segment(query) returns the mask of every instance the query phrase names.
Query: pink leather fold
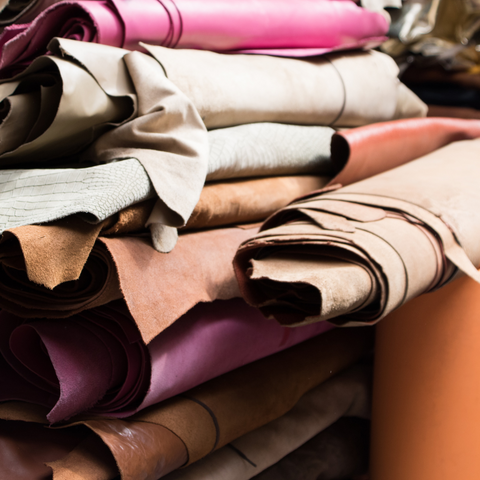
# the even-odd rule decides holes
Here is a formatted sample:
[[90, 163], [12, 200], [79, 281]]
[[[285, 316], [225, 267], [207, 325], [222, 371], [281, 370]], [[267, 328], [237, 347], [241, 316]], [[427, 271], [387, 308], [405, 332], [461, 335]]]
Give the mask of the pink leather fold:
[[9, 380], [0, 393], [0, 401], [20, 400], [50, 408], [47, 419], [50, 423], [56, 423], [85, 412], [92, 414], [122, 418], [189, 389], [220, 375], [263, 357], [270, 355], [331, 329], [329, 325], [319, 324], [296, 329], [281, 327], [274, 321], [265, 319], [258, 310], [249, 306], [241, 299], [198, 305], [151, 342], [147, 348], [125, 306], [121, 303], [90, 310], [64, 320], [41, 320], [27, 321], [6, 312], [0, 313], [0, 344], [2, 377]]
[[287, 0], [211, 0], [199, 2], [195, 0], [113, 0], [83, 1], [62, 1], [50, 6], [30, 23], [13, 25], [6, 28], [0, 36], [0, 68], [20, 68], [30, 63], [33, 58], [46, 53], [48, 42], [56, 36], [136, 50], [140, 49], [139, 42], [175, 48], [189, 48], [219, 51], [230, 51], [288, 56], [309, 56], [327, 53], [334, 50], [376, 46], [384, 40], [388, 29], [388, 22], [380, 13], [369, 11], [348, 0], [298, 0], [294, 3]]
[[[120, 474], [122, 480], [157, 480], [171, 471], [201, 458], [235, 439], [280, 417], [293, 408], [304, 394], [353, 364], [372, 350], [373, 340], [371, 329], [335, 329], [280, 352], [247, 365], [209, 381], [181, 395], [155, 405], [127, 419], [114, 419], [85, 416], [75, 419], [64, 427], [77, 429], [86, 426], [97, 435], [96, 441], [91, 438], [72, 438], [61, 452], [54, 452], [55, 458], [46, 463], [52, 468], [54, 480], [111, 480]], [[45, 410], [39, 407], [21, 402], [0, 402], [0, 418], [7, 420], [19, 420], [44, 424]], [[18, 468], [22, 466], [24, 455], [18, 459]], [[6, 467], [10, 467], [16, 460], [11, 458]], [[82, 442], [65, 454], [78, 440]], [[35, 459], [45, 454], [44, 449]]]
[[397, 120], [378, 123], [338, 132], [333, 135], [331, 145], [332, 162], [339, 172], [328, 184], [340, 184], [345, 186], [373, 176], [419, 158], [455, 141], [474, 139], [480, 136], [480, 121], [448, 118], [421, 118]]
[[[181, 235], [177, 247], [169, 254], [160, 253], [153, 249], [149, 238], [131, 237], [99, 238], [90, 254], [87, 248], [85, 257], [76, 255], [83, 246], [82, 238], [60, 236], [62, 253], [71, 259], [71, 268], [66, 272], [62, 271], [66, 261], [58, 260], [54, 245], [58, 239], [48, 226], [26, 226], [8, 231], [9, 241], [2, 245], [0, 277], [0, 304], [3, 309], [25, 318], [65, 318], [123, 297], [144, 341], [148, 343], [185, 313], [198, 303], [241, 297], [231, 262], [240, 243], [257, 232], [258, 228], [224, 228]], [[66, 273], [71, 275], [56, 286], [45, 287], [40, 279], [47, 277], [49, 272], [54, 278]], [[41, 241], [50, 236], [45, 244]]]

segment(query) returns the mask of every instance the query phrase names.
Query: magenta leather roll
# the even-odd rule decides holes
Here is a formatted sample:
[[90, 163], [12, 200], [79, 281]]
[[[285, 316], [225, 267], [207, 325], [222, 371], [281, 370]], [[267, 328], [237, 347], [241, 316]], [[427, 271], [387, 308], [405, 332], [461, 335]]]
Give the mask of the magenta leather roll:
[[46, 52], [48, 43], [53, 37], [65, 37], [76, 40], [89, 41], [134, 50], [141, 49], [139, 42], [175, 48], [203, 49], [221, 52], [256, 53], [284, 56], [307, 56], [323, 54], [334, 50], [376, 46], [383, 40], [388, 28], [388, 22], [381, 14], [363, 9], [350, 0], [140, 0], [87, 0], [69, 1], [52, 4], [30, 23], [8, 26], [0, 36], [0, 69], [17, 70], [27, 65], [36, 57]]
[[324, 322], [296, 328], [281, 327], [276, 321], [267, 319], [256, 309], [247, 305], [241, 298], [198, 305], [163, 332], [146, 347], [122, 303], [115, 302], [107, 306], [84, 312], [64, 320], [24, 320], [6, 312], [0, 312], [0, 375], [2, 379], [0, 401], [19, 400], [38, 404], [50, 409], [46, 419], [51, 423], [56, 423], [83, 412], [121, 418], [128, 416], [146, 407], [183, 392], [210, 379], [266, 356], [273, 354], [329, 330], [332, 326]]

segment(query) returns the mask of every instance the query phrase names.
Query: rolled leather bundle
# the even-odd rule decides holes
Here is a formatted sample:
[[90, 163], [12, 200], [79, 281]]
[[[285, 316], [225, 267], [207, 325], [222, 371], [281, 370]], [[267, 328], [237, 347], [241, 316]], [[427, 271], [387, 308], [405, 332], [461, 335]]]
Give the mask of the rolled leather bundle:
[[76, 315], [64, 320], [40, 320], [26, 321], [6, 312], [0, 313], [2, 337], [0, 348], [2, 377], [10, 380], [0, 394], [0, 401], [20, 400], [50, 408], [46, 418], [51, 424], [64, 421], [75, 415], [86, 412], [111, 417], [123, 418], [245, 364], [282, 350], [328, 330], [330, 326], [319, 324], [293, 330], [279, 326], [277, 322], [264, 319], [258, 310], [248, 306], [240, 298], [229, 302], [215, 302], [198, 306], [176, 321], [174, 325], [153, 340], [147, 348], [124, 304], [117, 302]]
[[[145, 479], [154, 480], [185, 464], [194, 462], [210, 452], [227, 444], [231, 441], [283, 415], [292, 408], [305, 393], [356, 362], [372, 348], [372, 331], [368, 329], [349, 329], [340, 331], [331, 331], [283, 351], [252, 363], [214, 379], [179, 396], [153, 406], [125, 420], [101, 418], [82, 418], [67, 425], [85, 425], [98, 434], [113, 454], [122, 478], [137, 478], [140, 471]], [[85, 452], [85, 445], [81, 445], [64, 458], [50, 463], [57, 478], [73, 478], [82, 470], [84, 480], [113, 478], [109, 470], [111, 458], [99, 459]], [[43, 422], [39, 409], [12, 402], [0, 403], [0, 417], [4, 419]], [[94, 463], [96, 468], [85, 472]]]
[[181, 235], [177, 247], [168, 255], [157, 252], [151, 246], [149, 239], [138, 237], [100, 238], [91, 250], [73, 228], [68, 236], [55, 234], [56, 225], [19, 227], [4, 233], [1, 254], [0, 284], [2, 284], [0, 303], [3, 309], [25, 318], [64, 318], [123, 297], [141, 333], [143, 339], [147, 344], [162, 331], [199, 302], [208, 302], [217, 299], [228, 299], [240, 296], [231, 261], [240, 243], [253, 235], [258, 229], [227, 228]]
[[210, 150], [206, 181], [213, 181], [251, 177], [303, 174], [330, 175], [336, 172], [336, 167], [332, 162], [330, 156], [330, 147], [332, 136], [335, 132], [333, 128], [322, 126], [307, 126], [265, 122], [263, 123], [251, 123], [225, 128], [219, 128], [208, 132]]
[[[336, 174], [330, 182], [330, 186], [338, 183], [345, 186], [394, 168], [434, 151], [452, 142], [457, 141], [478, 138], [480, 134], [480, 121], [446, 118], [423, 118], [421, 119], [408, 119], [379, 123], [337, 132], [332, 136], [331, 147], [331, 160]], [[409, 138], [407, 143], [404, 138]]]
[[256, 236], [240, 245], [234, 263], [242, 294], [247, 301], [283, 324], [296, 325], [322, 320], [351, 325], [373, 323], [412, 298], [441, 286], [461, 271], [480, 282], [480, 275], [474, 266], [480, 264], [480, 251], [477, 240], [480, 230], [480, 197], [475, 179], [478, 168], [479, 140], [469, 140], [454, 143], [400, 167], [340, 189], [334, 186], [299, 200], [270, 217]]
[[174, 48], [188, 48], [218, 51], [247, 51], [251, 53], [272, 53], [276, 55], [293, 56], [317, 55], [340, 49], [377, 45], [383, 41], [388, 29], [388, 22], [381, 14], [363, 9], [351, 1], [321, 1], [301, 0], [294, 5], [286, 0], [274, 3], [268, 0], [231, 1], [227, 4], [221, 0], [210, 0], [199, 3], [192, 0], [139, 0], [132, 2], [121, 0], [91, 1], [63, 1], [47, 8], [30, 24], [8, 26], [0, 36], [0, 67], [5, 75], [28, 65], [34, 57], [47, 53], [48, 42], [56, 36], [87, 42], [93, 42], [133, 50], [140, 49], [139, 41]]
[[355, 365], [333, 377], [305, 394], [290, 411], [281, 417], [235, 440], [199, 461], [183, 469], [173, 472], [164, 478], [168, 480], [247, 480], [279, 462], [282, 458], [298, 449], [305, 443], [327, 429], [343, 416], [354, 416], [366, 419], [370, 414], [371, 380], [371, 368], [367, 365]]
[[[107, 46], [56, 38], [48, 46], [53, 55], [38, 57], [24, 72], [0, 85], [4, 119], [0, 126], [0, 132], [7, 140], [0, 150], [0, 165], [6, 166], [49, 160], [76, 154], [95, 140], [94, 144], [81, 156], [87, 162], [106, 162], [120, 158], [138, 158], [149, 174], [154, 185], [159, 181], [154, 165], [161, 164], [164, 172], [172, 168], [169, 158], [182, 159], [186, 172], [204, 179], [192, 166], [203, 164], [197, 157], [206, 154], [206, 136], [198, 116], [191, 104], [165, 77], [165, 73], [191, 99], [208, 129], [257, 122], [275, 122], [295, 124], [355, 126], [398, 118], [425, 116], [426, 106], [397, 79], [398, 68], [391, 58], [378, 52], [366, 52], [329, 55], [308, 60], [245, 55], [226, 55], [194, 50], [174, 50], [162, 47], [146, 46], [160, 65], [147, 55]], [[161, 115], [165, 110], [173, 114], [175, 121], [168, 115]], [[317, 95], [320, 88], [325, 93]]]
[[[410, 117], [422, 117], [426, 115], [426, 107], [415, 95], [398, 80], [398, 67], [390, 57], [375, 51], [330, 54], [306, 60], [246, 55], [224, 55], [212, 52], [193, 50], [176, 50], [144, 44], [145, 48], [160, 62], [169, 78], [193, 101], [207, 127], [214, 128], [256, 122], [274, 122], [352, 127], [377, 122]], [[76, 52], [75, 56], [88, 65], [88, 59]], [[74, 45], [78, 51], [80, 43]]]

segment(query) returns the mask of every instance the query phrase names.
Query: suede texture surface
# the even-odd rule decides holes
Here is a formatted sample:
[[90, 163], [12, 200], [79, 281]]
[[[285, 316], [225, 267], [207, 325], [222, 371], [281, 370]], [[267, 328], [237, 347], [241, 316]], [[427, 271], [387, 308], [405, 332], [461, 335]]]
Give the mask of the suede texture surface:
[[[231, 262], [239, 244], [257, 231], [254, 229], [227, 228], [182, 235], [176, 248], [169, 255], [156, 252], [147, 238], [137, 237], [99, 238], [89, 256], [76, 254], [87, 251], [81, 235], [66, 235], [62, 244], [63, 262], [49, 246], [49, 242], [58, 242], [56, 235], [43, 237], [52, 226], [27, 226], [11, 230], [14, 236], [8, 240], [8, 248], [3, 248], [3, 268], [0, 273], [4, 287], [0, 302], [5, 310], [27, 318], [64, 318], [124, 297], [145, 342], [149, 342], [197, 303], [240, 296]], [[39, 282], [50, 282], [52, 278], [59, 278], [64, 281], [50, 289]], [[64, 264], [70, 258], [70, 269], [64, 271]], [[46, 248], [36, 248], [44, 243]]]
[[326, 319], [343, 324], [373, 323], [415, 296], [439, 287], [461, 272], [480, 282], [480, 276], [474, 266], [480, 264], [480, 250], [477, 243], [480, 199], [475, 181], [477, 165], [476, 158], [480, 145], [479, 140], [464, 140], [449, 145], [405, 165], [343, 188], [332, 188], [305, 197], [275, 214], [266, 221], [257, 237], [243, 244], [236, 255], [235, 266], [242, 292], [247, 301], [284, 324], [295, 325]]

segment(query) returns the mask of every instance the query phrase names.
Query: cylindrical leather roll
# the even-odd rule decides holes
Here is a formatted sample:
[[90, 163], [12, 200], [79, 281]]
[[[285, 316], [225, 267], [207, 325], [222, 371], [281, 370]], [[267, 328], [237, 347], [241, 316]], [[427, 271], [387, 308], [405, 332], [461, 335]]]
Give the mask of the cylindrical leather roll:
[[478, 246], [480, 201], [476, 180], [480, 143], [479, 139], [456, 142], [400, 167], [342, 188], [332, 186], [299, 199], [267, 219], [256, 236], [241, 245], [235, 257], [234, 263], [242, 294], [247, 301], [283, 324], [296, 325], [322, 320], [351, 325], [376, 322], [410, 299], [441, 286], [458, 273], [463, 272], [480, 283], [480, 275], [474, 266], [480, 264], [480, 250]]
[[[173, 50], [158, 46], [145, 45], [146, 49], [160, 62], [169, 78], [193, 101], [207, 127], [211, 129], [225, 126], [268, 121], [306, 125], [355, 126], [402, 118], [426, 116], [426, 106], [404, 85], [397, 78], [398, 68], [391, 58], [374, 51], [327, 55], [307, 60], [280, 58], [265, 56], [232, 55], [228, 56], [211, 52], [190, 50]], [[88, 58], [80, 59], [88, 63]], [[322, 95], [317, 95], [320, 88]]]
[[338, 132], [333, 135], [331, 145], [332, 163], [338, 174], [330, 181], [331, 185], [339, 183], [345, 186], [391, 169], [430, 153], [452, 142], [480, 137], [480, 125], [479, 121], [446, 118], [423, 119], [408, 119], [379, 123]]
[[[145, 42], [172, 48], [191, 48], [218, 51], [247, 51], [251, 53], [272, 53], [277, 55], [290, 56], [318, 55], [339, 49], [359, 48], [368, 44], [369, 48], [382, 42], [388, 29], [388, 21], [379, 13], [366, 10], [349, 1], [321, 1], [299, 0], [294, 4], [286, 0], [271, 1], [267, 0], [231, 0], [227, 3], [221, 0], [208, 0], [200, 3], [190, 0], [138, 0], [131, 2], [121, 0], [87, 1], [68, 1], [48, 7], [54, 0], [38, 0], [37, 5], [45, 5], [45, 9], [30, 24], [8, 26], [0, 37], [0, 68], [10, 72], [27, 64], [36, 56], [46, 53], [48, 42], [55, 37], [63, 37], [86, 42], [94, 42], [132, 50], [141, 49], [139, 42]], [[0, 26], [6, 14], [5, 9], [0, 15]]]
[[480, 478], [480, 460], [478, 454], [480, 439], [480, 362], [477, 348], [480, 341], [479, 304], [480, 286], [466, 277], [456, 280], [440, 290], [417, 298], [391, 314], [377, 326], [373, 404], [371, 480], [448, 480], [455, 478], [474, 480]]

